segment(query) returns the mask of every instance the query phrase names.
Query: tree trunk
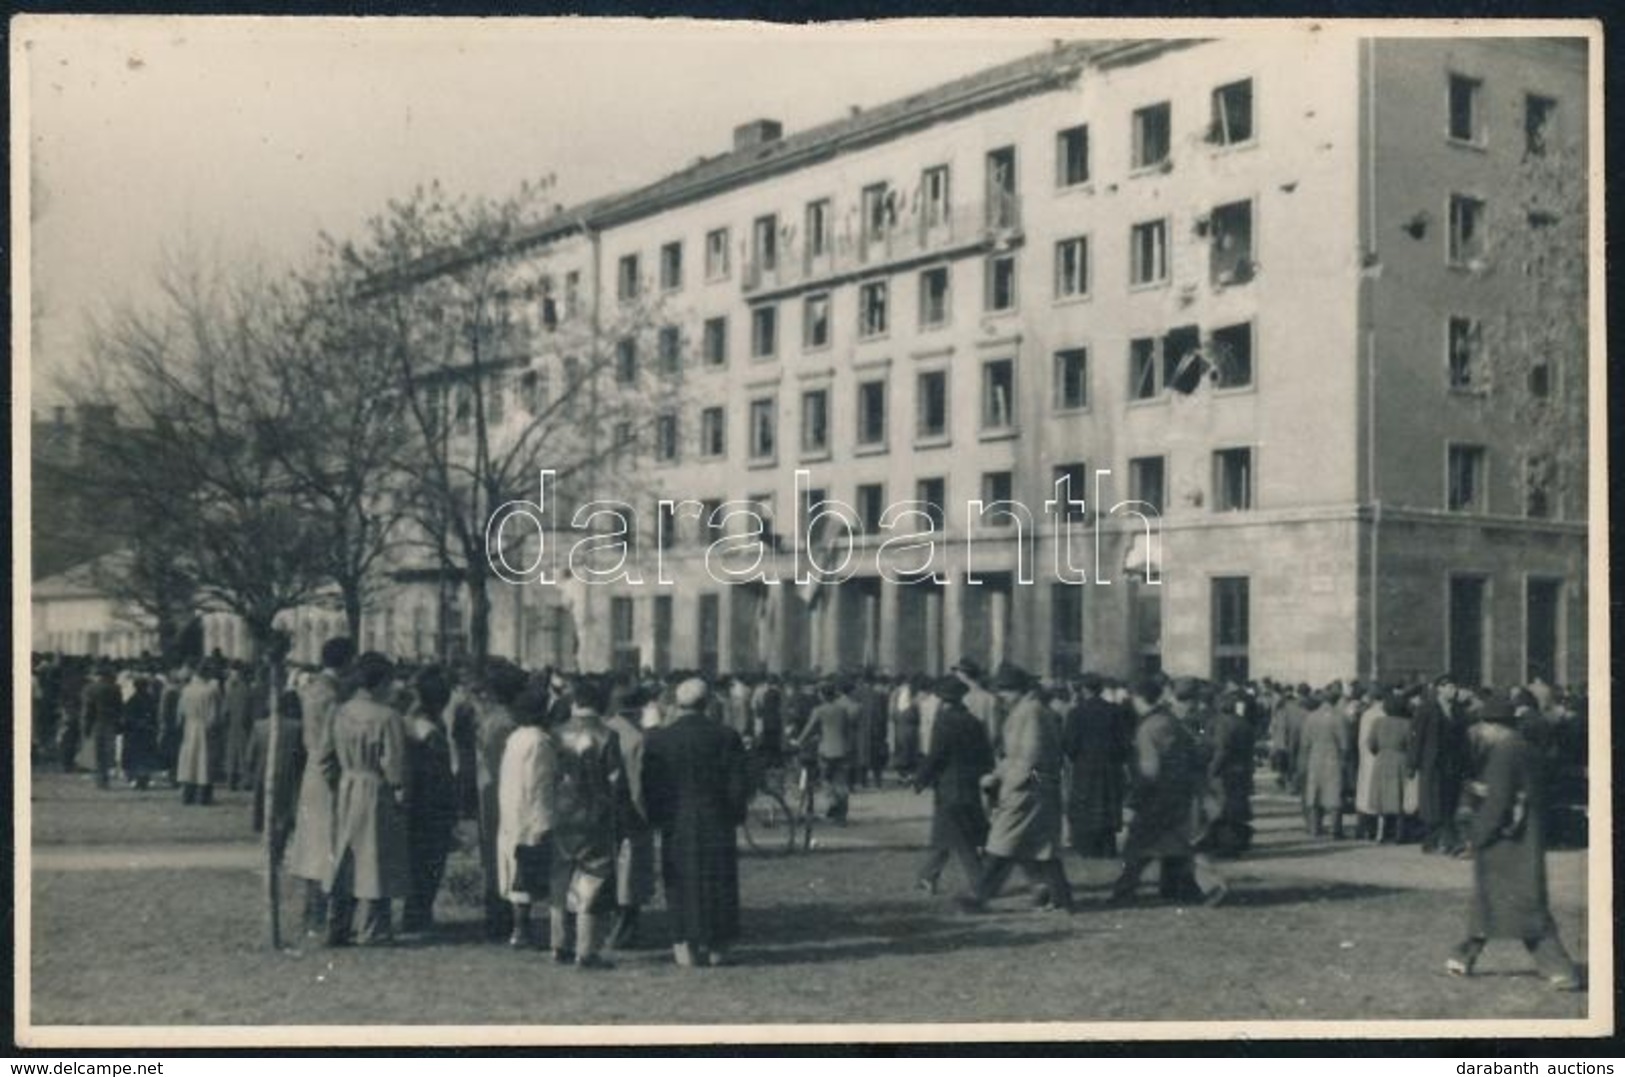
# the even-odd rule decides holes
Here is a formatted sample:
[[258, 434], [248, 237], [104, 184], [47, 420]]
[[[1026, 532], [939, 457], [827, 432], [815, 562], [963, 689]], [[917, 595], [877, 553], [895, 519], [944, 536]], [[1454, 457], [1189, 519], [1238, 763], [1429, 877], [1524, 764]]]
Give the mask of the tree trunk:
[[359, 581], [341, 583], [341, 597], [348, 636], [357, 646], [358, 651], [361, 638], [362, 618], [363, 614], [361, 589]]
[[466, 573], [466, 582], [469, 589], [470, 607], [469, 649], [471, 662], [476, 675], [482, 675], [488, 662], [490, 650], [491, 601], [488, 586], [488, 577], [481, 567]]

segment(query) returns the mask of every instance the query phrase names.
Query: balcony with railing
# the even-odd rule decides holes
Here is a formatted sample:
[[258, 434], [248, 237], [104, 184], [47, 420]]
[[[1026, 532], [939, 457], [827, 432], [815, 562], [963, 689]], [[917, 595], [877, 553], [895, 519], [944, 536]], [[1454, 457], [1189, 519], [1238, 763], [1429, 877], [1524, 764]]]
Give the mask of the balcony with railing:
[[875, 228], [850, 227], [837, 236], [826, 234], [818, 244], [807, 244], [804, 237], [781, 230], [770, 257], [754, 252], [745, 259], [741, 290], [752, 296], [798, 291], [834, 283], [848, 277], [1018, 239], [1021, 231], [1020, 199], [1011, 195], [944, 208], [935, 213], [928, 205]]

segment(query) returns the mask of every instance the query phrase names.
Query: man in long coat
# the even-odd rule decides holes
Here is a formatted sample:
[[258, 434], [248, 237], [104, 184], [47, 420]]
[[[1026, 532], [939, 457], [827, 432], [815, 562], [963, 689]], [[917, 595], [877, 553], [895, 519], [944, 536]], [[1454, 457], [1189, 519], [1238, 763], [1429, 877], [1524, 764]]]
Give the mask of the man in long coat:
[[978, 663], [972, 658], [964, 657], [951, 670], [967, 685], [968, 690], [963, 705], [972, 716], [983, 723], [991, 746], [996, 758], [1002, 757], [1004, 752], [1002, 728], [1005, 716], [1005, 706], [998, 696], [984, 688], [982, 671]]
[[176, 781], [183, 789], [183, 804], [213, 804], [213, 777], [211, 771], [211, 744], [218, 736], [220, 694], [218, 686], [209, 669], [200, 666], [182, 692], [178, 704], [182, 735], [177, 764]]
[[1474, 855], [1474, 888], [1467, 936], [1446, 963], [1449, 973], [1468, 976], [1489, 938], [1514, 938], [1522, 941], [1550, 986], [1558, 990], [1577, 990], [1582, 986], [1580, 976], [1561, 941], [1549, 910], [1545, 865], [1544, 794], [1540, 763], [1522, 733], [1512, 726], [1515, 711], [1509, 700], [1498, 697], [1487, 702], [1481, 715], [1488, 745], [1480, 778], [1483, 798], [1471, 824], [1469, 839]]
[[325, 883], [329, 898], [328, 945], [343, 946], [353, 941], [353, 921], [357, 902], [364, 903], [361, 943], [378, 943], [390, 939], [391, 899], [407, 897], [411, 891], [408, 842], [403, 807], [407, 774], [405, 719], [389, 703], [393, 670], [387, 657], [370, 651], [358, 658], [359, 690], [335, 712], [322, 769], [326, 774], [337, 774], [332, 862]]
[[1063, 752], [1071, 766], [1071, 786], [1067, 807], [1072, 847], [1084, 858], [1117, 858], [1116, 834], [1121, 827], [1124, 790], [1129, 747], [1118, 706], [1103, 699], [1101, 678], [1086, 673], [1080, 681], [1081, 697], [1067, 714], [1063, 731]]
[[1309, 697], [1312, 708], [1304, 720], [1299, 745], [1299, 772], [1302, 782], [1302, 804], [1306, 830], [1313, 837], [1323, 836], [1325, 813], [1332, 815], [1332, 838], [1343, 839], [1343, 791], [1344, 761], [1352, 750], [1351, 733], [1338, 708], [1324, 696], [1316, 692]]
[[750, 792], [743, 745], [736, 732], [705, 717], [706, 682], [694, 677], [677, 686], [674, 715], [666, 725], [651, 732], [646, 742], [643, 775], [645, 801], [651, 822], [660, 829], [664, 892], [670, 915], [675, 960], [682, 966], [726, 963], [728, 949], [739, 935], [739, 899], [737, 827], [743, 822]]
[[1245, 715], [1246, 703], [1240, 693], [1228, 692], [1221, 697], [1208, 728], [1209, 747], [1208, 783], [1218, 805], [1218, 814], [1211, 824], [1209, 833], [1213, 851], [1223, 855], [1237, 855], [1250, 847], [1253, 832], [1251, 802], [1254, 768], [1254, 735], [1252, 726]]
[[1134, 751], [1135, 784], [1129, 801], [1134, 813], [1123, 848], [1123, 871], [1112, 887], [1111, 901], [1115, 904], [1132, 900], [1145, 868], [1153, 859], [1161, 859], [1159, 889], [1163, 897], [1178, 900], [1198, 898], [1212, 905], [1221, 902], [1228, 889], [1222, 877], [1213, 870], [1205, 855], [1192, 850], [1193, 799], [1199, 794], [1203, 776], [1198, 764], [1199, 752], [1187, 727], [1172, 715], [1162, 702], [1163, 688], [1159, 681], [1148, 679], [1135, 686], [1131, 699], [1139, 721], [1136, 731]]
[[968, 689], [961, 679], [948, 675], [931, 685], [928, 692], [936, 701], [937, 716], [930, 749], [913, 780], [915, 791], [933, 788], [933, 808], [928, 855], [919, 872], [917, 886], [929, 893], [936, 893], [942, 871], [951, 857], [958, 860], [969, 890], [973, 890], [983, 875], [979, 851], [986, 843], [989, 824], [982, 802], [981, 779], [994, 770], [994, 761], [984, 727], [960, 705]]
[[993, 685], [1009, 709], [1003, 727], [1005, 754], [985, 783], [995, 797], [986, 849], [987, 861], [975, 894], [965, 903], [968, 908], [980, 908], [995, 897], [1015, 866], [1021, 865], [1028, 874], [1043, 883], [1038, 895], [1040, 905], [1070, 912], [1073, 896], [1061, 860], [1061, 732], [1059, 719], [1040, 696], [1036, 679], [1013, 664], [1001, 669]]
[[335, 789], [322, 767], [328, 751], [333, 718], [340, 701], [340, 674], [351, 664], [355, 654], [353, 641], [346, 637], [335, 637], [324, 642], [321, 652], [322, 670], [299, 688], [302, 719], [301, 728], [305, 762], [300, 780], [294, 832], [288, 855], [288, 875], [304, 881], [305, 898], [303, 916], [306, 935], [319, 937], [325, 933], [328, 924], [325, 884], [332, 861]]
[[1458, 850], [1460, 843], [1455, 824], [1455, 815], [1460, 799], [1463, 780], [1469, 768], [1465, 730], [1454, 713], [1456, 689], [1449, 677], [1436, 680], [1433, 698], [1424, 700], [1416, 715], [1408, 762], [1409, 773], [1418, 779], [1418, 811], [1426, 831], [1421, 848], [1424, 853], [1439, 852], [1451, 854]]
[[408, 773], [408, 797], [406, 815], [411, 862], [412, 888], [403, 908], [402, 929], [413, 934], [432, 928], [434, 900], [441, 884], [458, 816], [449, 741], [440, 720], [449, 696], [449, 688], [439, 667], [428, 667], [415, 676], [412, 704], [406, 718]]

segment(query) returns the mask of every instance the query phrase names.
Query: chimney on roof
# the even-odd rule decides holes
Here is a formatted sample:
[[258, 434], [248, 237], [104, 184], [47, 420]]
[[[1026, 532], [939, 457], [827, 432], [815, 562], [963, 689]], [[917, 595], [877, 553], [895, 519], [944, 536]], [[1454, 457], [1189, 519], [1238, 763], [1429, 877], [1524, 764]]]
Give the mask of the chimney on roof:
[[750, 149], [776, 141], [782, 137], [783, 127], [779, 121], [768, 119], [758, 119], [737, 126], [733, 133], [733, 147], [735, 151]]

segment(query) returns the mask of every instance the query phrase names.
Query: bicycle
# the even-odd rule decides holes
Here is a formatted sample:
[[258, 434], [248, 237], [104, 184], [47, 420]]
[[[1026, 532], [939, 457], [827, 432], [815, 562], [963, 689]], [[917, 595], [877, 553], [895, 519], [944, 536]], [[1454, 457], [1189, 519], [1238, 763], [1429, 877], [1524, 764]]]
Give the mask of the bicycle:
[[753, 851], [769, 855], [783, 855], [810, 848], [812, 843], [811, 784], [807, 764], [801, 763], [798, 774], [794, 805], [785, 797], [785, 770], [753, 755], [752, 768], [754, 774], [753, 789], [741, 828], [746, 843]]

